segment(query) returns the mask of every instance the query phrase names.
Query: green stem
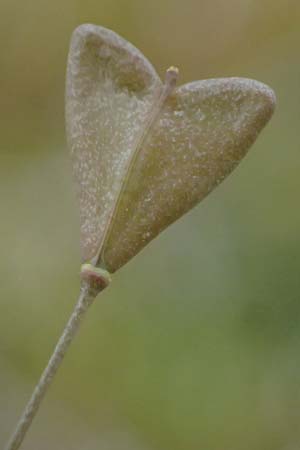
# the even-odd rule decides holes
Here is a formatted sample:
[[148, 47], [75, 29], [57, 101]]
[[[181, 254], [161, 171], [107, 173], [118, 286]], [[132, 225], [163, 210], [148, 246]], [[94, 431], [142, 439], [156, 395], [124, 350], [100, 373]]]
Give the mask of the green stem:
[[81, 287], [79, 298], [74, 310], [70, 317], [68, 322], [42, 375], [34, 390], [30, 399], [22, 414], [13, 434], [5, 450], [16, 450], [20, 447], [46, 393], [66, 353], [78, 330], [89, 308], [92, 304], [97, 294], [98, 293], [91, 289], [88, 283], [84, 282]]

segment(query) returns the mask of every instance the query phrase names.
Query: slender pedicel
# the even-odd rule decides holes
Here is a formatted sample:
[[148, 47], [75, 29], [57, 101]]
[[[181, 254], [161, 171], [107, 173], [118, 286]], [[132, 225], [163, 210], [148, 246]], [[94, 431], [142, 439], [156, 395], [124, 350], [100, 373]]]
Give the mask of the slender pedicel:
[[5, 450], [17, 450], [21, 445], [47, 391], [51, 384], [53, 379], [65, 356], [69, 347], [78, 331], [83, 320], [89, 308], [93, 303], [97, 295], [108, 286], [111, 280], [110, 274], [106, 271], [94, 267], [90, 264], [83, 264], [81, 268], [81, 285], [79, 298], [74, 310], [69, 319], [49, 361], [40, 378], [21, 416], [14, 432]]

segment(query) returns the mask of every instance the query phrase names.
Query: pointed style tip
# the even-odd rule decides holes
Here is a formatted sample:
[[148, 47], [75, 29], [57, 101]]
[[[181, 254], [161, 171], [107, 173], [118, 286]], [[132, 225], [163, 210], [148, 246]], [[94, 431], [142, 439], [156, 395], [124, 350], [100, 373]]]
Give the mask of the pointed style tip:
[[179, 73], [179, 69], [178, 68], [174, 66], [170, 66], [166, 71], [165, 80], [165, 84], [173, 89], [175, 86], [177, 82]]

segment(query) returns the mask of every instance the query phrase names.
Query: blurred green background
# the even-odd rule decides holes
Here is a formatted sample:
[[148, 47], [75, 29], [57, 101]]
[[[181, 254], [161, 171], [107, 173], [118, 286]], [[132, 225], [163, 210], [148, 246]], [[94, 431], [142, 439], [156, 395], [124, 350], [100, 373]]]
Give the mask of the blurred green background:
[[300, 450], [300, 277], [300, 216], [299, 203], [300, 181], [299, 122], [300, 100], [300, 2], [291, 0], [114, 0], [25, 0], [0, 0], [0, 128], [0, 202], [1, 206], [0, 315], [0, 448], [4, 445], [48, 358], [77, 297], [79, 285], [79, 234], [78, 215], [64, 133], [64, 82], [70, 33], [80, 23], [89, 22], [112, 28], [143, 51], [161, 74], [172, 64], [180, 66], [180, 83], [203, 78], [233, 76], [251, 77], [269, 84], [276, 91], [278, 102], [276, 114], [239, 168], [199, 206], [165, 232], [115, 275], [113, 284], [96, 302], [59, 373], [23, 446], [24, 450], [72, 449], [99, 450]]

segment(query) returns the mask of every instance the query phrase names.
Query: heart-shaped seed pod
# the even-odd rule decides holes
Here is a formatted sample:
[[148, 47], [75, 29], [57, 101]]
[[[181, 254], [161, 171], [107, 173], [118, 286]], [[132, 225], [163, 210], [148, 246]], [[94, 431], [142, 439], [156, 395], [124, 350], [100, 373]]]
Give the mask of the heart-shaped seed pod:
[[45, 394], [78, 330], [84, 316], [98, 294], [110, 284], [110, 275], [132, 258], [152, 239], [201, 200], [233, 170], [272, 115], [275, 104], [274, 92], [262, 83], [240, 78], [217, 79], [198, 81], [175, 88], [178, 72], [174, 67], [168, 68], [164, 84], [145, 57], [134, 47], [112, 31], [93, 25], [83, 25], [74, 30], [68, 61], [66, 95], [66, 115], [67, 133], [80, 207], [82, 264], [81, 269], [81, 287], [78, 301], [48, 363], [27, 404], [5, 450], [16, 450], [20, 447]]
[[165, 228], [193, 207], [227, 176], [240, 161], [272, 115], [275, 104], [275, 97], [272, 90], [260, 82], [241, 78], [214, 79], [192, 82], [176, 88], [177, 69], [172, 67], [167, 71], [166, 79], [163, 84], [151, 64], [136, 48], [112, 31], [93, 25], [82, 25], [74, 31], [68, 60], [66, 106], [67, 132], [80, 207], [82, 260], [114, 272], [128, 261]]

